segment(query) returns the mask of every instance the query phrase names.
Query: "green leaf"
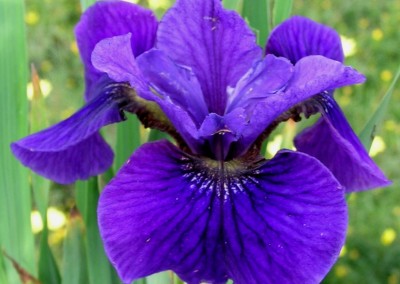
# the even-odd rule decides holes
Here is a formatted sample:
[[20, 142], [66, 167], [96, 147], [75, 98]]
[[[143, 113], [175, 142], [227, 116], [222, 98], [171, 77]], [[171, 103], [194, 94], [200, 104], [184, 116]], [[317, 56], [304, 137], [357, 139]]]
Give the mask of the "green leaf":
[[89, 6], [93, 5], [96, 1], [97, 0], [80, 0], [81, 5], [82, 9], [82, 11], [86, 10]]
[[3, 253], [0, 253], [0, 283], [8, 283], [7, 277], [5, 264], [4, 260]]
[[39, 280], [43, 283], [52, 283], [56, 284], [61, 283], [61, 279], [59, 271], [53, 254], [48, 243], [48, 233], [47, 222], [44, 222], [44, 226], [41, 237], [39, 251], [40, 249], [39, 264]]
[[[30, 105], [29, 119], [30, 123], [30, 133], [34, 133], [40, 131], [48, 126], [47, 111], [45, 104], [44, 98], [41, 91], [40, 86], [40, 79], [35, 67], [32, 64], [31, 69], [31, 81], [33, 89], [33, 96]], [[49, 195], [50, 186], [51, 182], [48, 180], [36, 174], [31, 171], [30, 173], [32, 182], [32, 190], [34, 197], [35, 203], [44, 221], [44, 225], [47, 218], [47, 211]]]
[[223, 0], [223, 5], [226, 9], [235, 10], [239, 13], [241, 13], [243, 5], [243, 0]]
[[388, 90], [382, 99], [378, 107], [367, 123], [364, 128], [361, 132], [359, 136], [360, 139], [366, 149], [370, 149], [373, 140], [379, 127], [381, 124], [386, 113], [395, 86], [400, 76], [400, 66]]
[[156, 141], [158, 140], [165, 139], [169, 139], [169, 135], [163, 132], [156, 129], [151, 129], [151, 130], [148, 137], [148, 142]]
[[173, 283], [173, 276], [172, 272], [168, 271], [164, 271], [166, 272], [162, 272], [154, 274], [150, 276], [146, 277], [146, 284], [164, 284]]
[[244, 1], [243, 6], [243, 12], [242, 14], [245, 19], [247, 19], [250, 25], [253, 29], [257, 31], [258, 37], [257, 35], [258, 44], [264, 48], [266, 41], [271, 29], [270, 4], [270, 0], [253, 0], [251, 1]]
[[290, 16], [293, 4], [293, 0], [275, 0], [273, 10], [273, 25], [274, 27], [282, 22]]
[[67, 284], [85, 284], [89, 283], [88, 278], [88, 271], [87, 266], [86, 251], [84, 241], [84, 227], [82, 219], [78, 212], [74, 209], [71, 213], [67, 227], [67, 233], [66, 237], [64, 241], [63, 250], [62, 283]]
[[[0, 84], [1, 88], [0, 97], [1, 102], [0, 111], [0, 150], [1, 154], [0, 165], [0, 222], [1, 226], [0, 235], [0, 247], [6, 251], [16, 262], [32, 275], [36, 276], [34, 245], [34, 240], [30, 225], [31, 195], [28, 180], [28, 170], [21, 165], [13, 156], [10, 151], [10, 143], [28, 134], [28, 103], [26, 95], [26, 90], [28, 75], [24, 18], [24, 0], [0, 0]], [[10, 283], [20, 283], [19, 278], [9, 260], [4, 260], [6, 267], [7, 278]]]
[[86, 227], [85, 242], [89, 283], [96, 284], [105, 284], [120, 283], [114, 269], [109, 262], [107, 258], [104, 250], [97, 223], [97, 206], [99, 195], [98, 182], [95, 176], [88, 181], [84, 182], [78, 182], [76, 186], [76, 200]]
[[[38, 270], [39, 280], [43, 283], [52, 283], [57, 284], [61, 282], [60, 274], [53, 254], [50, 248], [48, 241], [47, 212], [50, 187], [50, 181], [30, 171], [32, 183], [32, 190], [36, 206], [39, 211], [43, 221], [43, 230], [41, 236], [39, 247], [39, 261], [38, 265], [39, 271]], [[47, 115], [47, 111], [42, 93], [40, 87], [40, 79], [34, 66], [32, 64], [31, 69], [31, 81], [33, 89], [33, 94], [30, 107], [30, 133], [33, 133], [45, 128], [48, 126]]]
[[127, 120], [121, 123], [117, 124], [117, 139], [115, 152], [114, 169], [116, 173], [119, 169], [128, 159], [131, 156], [135, 149], [139, 147], [141, 143], [140, 128], [140, 123], [138, 119], [133, 115], [129, 115]]
[[183, 284], [186, 283], [177, 276], [177, 275], [173, 273], [173, 279], [172, 283], [175, 284]]

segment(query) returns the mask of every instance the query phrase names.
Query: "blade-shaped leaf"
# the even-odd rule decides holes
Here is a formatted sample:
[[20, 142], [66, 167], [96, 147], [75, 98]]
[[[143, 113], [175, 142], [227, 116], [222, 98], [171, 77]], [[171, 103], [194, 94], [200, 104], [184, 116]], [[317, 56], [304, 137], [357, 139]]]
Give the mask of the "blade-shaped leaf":
[[148, 142], [164, 139], [168, 139], [169, 137], [169, 135], [156, 129], [151, 129], [151, 130], [148, 137]]
[[166, 271], [164, 272], [162, 272], [154, 274], [150, 276], [146, 277], [146, 284], [166, 284], [173, 283], [173, 276], [172, 272]]
[[293, 4], [293, 0], [277, 0], [274, 2], [273, 13], [273, 26], [275, 26], [279, 24], [289, 17], [291, 13]]
[[88, 280], [88, 276], [86, 254], [86, 250], [84, 242], [84, 227], [82, 219], [78, 212], [74, 209], [71, 213], [68, 225], [67, 226], [67, 234], [64, 241], [63, 250], [62, 283], [67, 284], [85, 284], [89, 283]]
[[52, 283], [56, 284], [61, 283], [61, 279], [59, 271], [53, 254], [49, 246], [48, 241], [48, 233], [47, 222], [44, 222], [44, 226], [41, 237], [39, 251], [40, 254], [39, 259], [39, 280], [43, 283]]
[[[41, 91], [40, 84], [40, 78], [33, 64], [31, 67], [31, 79], [33, 94], [30, 105], [29, 119], [30, 123], [30, 133], [34, 133], [40, 131], [48, 126], [47, 114], [47, 110], [45, 104], [44, 98]], [[44, 221], [46, 220], [47, 209], [48, 205], [49, 192], [50, 188], [50, 181], [32, 172], [30, 172], [32, 184], [32, 190], [34, 197], [35, 203]], [[44, 224], [47, 222], [43, 222]]]
[[81, 6], [82, 7], [82, 11], [86, 10], [87, 8], [96, 2], [96, 0], [80, 0]]
[[117, 124], [117, 137], [115, 153], [114, 169], [116, 173], [119, 169], [127, 160], [132, 154], [135, 149], [140, 146], [141, 141], [140, 137], [140, 123], [138, 119], [133, 115], [129, 115], [127, 121]]
[[258, 38], [258, 44], [261, 46], [265, 46], [266, 41], [268, 36], [271, 29], [270, 4], [270, 0], [254, 0], [250, 1], [244, 1], [243, 6], [242, 14], [245, 19], [247, 19], [250, 25], [253, 29], [257, 31]]
[[378, 107], [367, 123], [366, 125], [360, 134], [359, 137], [366, 149], [370, 149], [373, 140], [376, 134], [377, 130], [381, 124], [386, 113], [395, 86], [400, 76], [400, 66], [388, 90], [382, 99]]
[[243, 0], [223, 0], [223, 5], [226, 9], [235, 10], [239, 13], [241, 13], [243, 4]]
[[[9, 147], [10, 143], [28, 134], [28, 104], [26, 94], [26, 89], [28, 76], [24, 19], [24, 0], [1, 0], [0, 5], [0, 85], [2, 90], [0, 94], [1, 105], [0, 118], [0, 150], [1, 154], [0, 165], [0, 222], [1, 226], [0, 235], [0, 245], [21, 267], [34, 276], [36, 275], [33, 234], [30, 225], [31, 195], [28, 182], [28, 170], [20, 165], [12, 155]], [[18, 276], [10, 261], [5, 259], [7, 278], [10, 283], [21, 283]]]
[[93, 177], [89, 181], [83, 182], [78, 182], [76, 186], [76, 199], [86, 227], [85, 242], [86, 246], [87, 264], [89, 279], [88, 283], [97, 284], [105, 284], [120, 283], [116, 274], [113, 268], [109, 262], [105, 254], [97, 223], [97, 204], [99, 196], [99, 192], [97, 178]]
[[0, 253], [0, 283], [6, 283], [8, 282], [7, 278], [6, 269], [4, 261], [3, 255], [4, 254]]

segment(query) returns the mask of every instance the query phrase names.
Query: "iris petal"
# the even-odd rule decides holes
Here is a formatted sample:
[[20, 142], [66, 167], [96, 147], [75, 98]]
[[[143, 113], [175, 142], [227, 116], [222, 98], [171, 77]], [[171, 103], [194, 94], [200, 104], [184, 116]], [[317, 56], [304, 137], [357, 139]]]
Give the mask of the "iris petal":
[[126, 86], [121, 85], [110, 85], [108, 88], [102, 89], [102, 93], [96, 97], [80, 110], [69, 118], [51, 127], [26, 137], [11, 144], [11, 148], [15, 156], [26, 166], [30, 168], [34, 171], [50, 179], [63, 184], [71, 183], [78, 179], [86, 179], [91, 176], [99, 174], [103, 172], [111, 165], [113, 158], [112, 150], [97, 132], [103, 126], [123, 120], [121, 111], [121, 107], [126, 104], [124, 95]]
[[205, 103], [201, 88], [197, 79], [190, 68], [177, 65], [163, 52], [159, 50], [153, 49], [140, 56], [137, 60], [138, 65], [151, 86], [159, 94], [165, 97], [169, 97], [174, 103], [186, 109], [198, 126], [200, 125], [208, 113], [207, 107]]
[[[201, 141], [198, 140], [198, 131], [193, 116], [191, 117], [187, 110], [169, 97], [162, 94], [158, 94], [151, 89], [151, 83], [147, 79], [156, 75], [148, 66], [142, 71], [139, 65], [141, 61], [143, 66], [146, 60], [151, 60], [144, 54], [143, 60], [136, 60], [132, 52], [130, 44], [130, 34], [118, 36], [100, 41], [96, 46], [92, 55], [92, 61], [94, 66], [99, 70], [108, 74], [111, 79], [118, 82], [129, 82], [139, 96], [147, 100], [153, 101], [157, 103], [165, 114], [170, 120], [189, 147], [194, 153], [199, 153], [199, 148]], [[187, 93], [194, 89], [196, 91], [194, 83], [190, 84], [187, 82], [179, 86], [179, 88], [189, 87], [189, 89], [180, 89], [181, 93]], [[172, 73], [176, 76], [183, 76], [182, 74], [173, 70], [165, 70], [166, 73]], [[171, 61], [168, 66], [178, 68]], [[178, 77], [177, 82], [182, 83], [183, 81]], [[149, 56], [155, 53], [151, 52]]]
[[170, 56], [178, 64], [191, 67], [199, 81], [210, 113], [212, 112], [222, 115], [226, 106], [227, 96], [226, 92], [228, 86], [234, 87], [241, 76], [247, 72], [255, 61], [261, 59], [261, 50], [256, 43], [256, 37], [244, 21], [236, 12], [223, 9], [222, 5], [220, 0], [211, 0], [207, 1], [199, 0], [178, 0], [174, 7], [167, 12], [160, 23], [157, 33], [157, 41], [156, 46]]
[[[244, 153], [263, 131], [281, 114], [297, 104], [304, 101], [321, 92], [334, 89], [342, 86], [364, 82], [365, 77], [354, 69], [344, 65], [339, 62], [320, 56], [309, 56], [301, 59], [294, 67], [293, 75], [285, 89], [269, 95], [257, 102], [257, 104], [254, 108], [249, 124], [243, 132], [243, 138], [237, 146], [237, 153]], [[249, 80], [253, 80], [250, 76]]]
[[322, 55], [331, 59], [343, 62], [344, 58], [340, 37], [338, 33], [332, 28], [313, 21], [307, 18], [299, 16], [293, 16], [276, 27], [271, 33], [266, 48], [266, 53], [287, 58], [293, 63], [295, 63], [305, 56], [314, 55]]
[[228, 167], [224, 174], [210, 166], [213, 162], [189, 157], [167, 141], [142, 145], [105, 189], [100, 199], [98, 210], [100, 229], [107, 253], [123, 281], [127, 282], [160, 271], [170, 269], [176, 272], [187, 283], [209, 282], [214, 283], [224, 283], [230, 277], [237, 283], [273, 283], [282, 282], [317, 283], [323, 278], [335, 261], [343, 244], [347, 223], [347, 216], [343, 190], [330, 172], [317, 160], [305, 154], [288, 151], [282, 152], [270, 161], [242, 167], [240, 171]]
[[134, 4], [122, 1], [99, 1], [87, 9], [81, 18], [75, 29], [76, 38], [80, 53], [85, 69], [85, 77], [86, 87], [85, 96], [88, 101], [93, 97], [92, 87], [103, 74], [95, 69], [91, 62], [91, 55], [96, 44], [103, 39], [124, 34], [131, 33], [131, 45], [134, 55], [137, 56], [153, 47], [157, 28], [157, 20], [153, 12]]
[[214, 193], [198, 191], [196, 186], [191, 186], [184, 176], [187, 159], [185, 155], [170, 143], [164, 141], [144, 145], [138, 149], [104, 190], [100, 198], [98, 209], [99, 223], [100, 230], [107, 253], [124, 283], [129, 283], [133, 280], [160, 271], [171, 269], [180, 275], [187, 283], [199, 283], [203, 280], [208, 280], [217, 283], [223, 283], [227, 280], [226, 271], [223, 263], [219, 229], [221, 225], [221, 217], [217, 208], [220, 204]]
[[324, 109], [322, 112], [323, 116], [318, 123], [299, 134], [295, 139], [295, 145], [298, 150], [315, 157], [328, 167], [345, 188], [347, 192], [365, 190], [389, 185], [391, 183], [373, 161], [348, 123], [343, 113], [338, 105], [330, 95], [326, 95], [323, 104]]

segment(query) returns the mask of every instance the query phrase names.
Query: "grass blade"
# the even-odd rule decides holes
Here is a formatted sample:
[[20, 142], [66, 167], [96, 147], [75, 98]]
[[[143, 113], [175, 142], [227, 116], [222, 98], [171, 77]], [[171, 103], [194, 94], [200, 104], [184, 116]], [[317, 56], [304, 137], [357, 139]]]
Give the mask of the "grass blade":
[[366, 149], [370, 149], [373, 140], [379, 127], [381, 124], [386, 113], [395, 86], [400, 76], [400, 67], [399, 67], [395, 76], [388, 90], [382, 99], [378, 107], [365, 126], [361, 132], [359, 136], [360, 139]]
[[114, 168], [115, 172], [117, 172], [121, 166], [125, 163], [132, 154], [136, 148], [140, 146], [141, 142], [140, 135], [140, 123], [138, 119], [133, 115], [129, 115], [127, 120], [117, 125], [117, 137], [115, 153]]
[[89, 283], [88, 280], [87, 268], [86, 253], [84, 242], [84, 227], [82, 219], [78, 212], [75, 210], [71, 212], [71, 213], [67, 227], [67, 234], [64, 243], [63, 250], [62, 283], [67, 284], [85, 284]]
[[223, 0], [223, 5], [226, 9], [235, 10], [239, 13], [241, 13], [243, 5], [243, 0]]
[[[50, 248], [48, 241], [47, 212], [50, 186], [50, 181], [32, 172], [30, 172], [32, 184], [32, 190], [36, 206], [43, 220], [43, 230], [41, 236], [39, 247], [39, 255], [38, 272], [39, 280], [43, 283], [52, 283], [57, 284], [61, 282], [60, 274], [53, 254]], [[32, 94], [30, 110], [30, 133], [34, 133], [40, 131], [48, 126], [47, 115], [47, 110], [45, 104], [44, 98], [41, 91], [40, 84], [40, 78], [33, 64], [31, 67], [31, 81], [33, 90]]]
[[97, 223], [97, 206], [99, 195], [99, 191], [97, 178], [93, 177], [89, 181], [77, 183], [76, 196], [78, 207], [81, 213], [85, 223], [86, 229], [85, 239], [89, 282], [87, 283], [98, 284], [103, 284], [119, 283], [118, 278], [114, 269], [109, 262], [105, 254]]
[[80, 0], [81, 6], [82, 7], [82, 11], [86, 10], [87, 8], [96, 2], [96, 0]]
[[275, 0], [273, 10], [273, 25], [274, 27], [282, 22], [290, 16], [292, 9], [293, 4], [293, 0]]
[[[31, 84], [32, 82], [33, 95], [31, 100], [29, 117], [30, 125], [30, 133], [34, 133], [40, 131], [48, 126], [47, 116], [47, 112], [44, 99], [40, 87], [40, 79], [34, 66], [32, 64], [31, 69]], [[50, 181], [32, 172], [30, 172], [32, 184], [32, 190], [34, 197], [35, 203], [41, 215], [43, 220], [46, 220], [50, 186]]]
[[151, 129], [151, 130], [148, 137], [148, 142], [149, 142], [155, 141], [163, 139], [168, 139], [170, 138], [169, 135], [156, 129]]
[[146, 277], [146, 284], [168, 284], [173, 283], [173, 276], [172, 272], [168, 271], [164, 271], [166, 272], [162, 272], [154, 274], [150, 276]]
[[247, 19], [251, 27], [256, 31], [258, 35], [257, 39], [260, 46], [264, 48], [266, 41], [271, 29], [270, 4], [270, 0], [253, 0], [251, 1], [244, 1], [242, 14], [245, 19]]
[[48, 233], [47, 222], [44, 222], [44, 228], [42, 232], [39, 250], [40, 250], [39, 265], [39, 280], [43, 283], [48, 283], [57, 284], [61, 283], [61, 278], [54, 256], [49, 246], [48, 241]]
[[4, 261], [4, 258], [2, 253], [0, 253], [0, 283], [6, 283], [8, 282], [7, 278], [6, 269]]
[[[36, 276], [33, 234], [30, 225], [31, 197], [28, 180], [28, 170], [19, 164], [10, 152], [9, 143], [28, 134], [28, 104], [26, 94], [26, 88], [28, 76], [24, 19], [24, 0], [0, 0], [0, 7], [0, 84], [2, 91], [0, 95], [1, 102], [0, 121], [0, 150], [1, 154], [0, 165], [0, 223], [2, 227], [0, 231], [0, 247], [18, 263], [24, 269], [32, 275]], [[10, 283], [20, 283], [18, 275], [9, 260], [5, 259], [7, 278]]]

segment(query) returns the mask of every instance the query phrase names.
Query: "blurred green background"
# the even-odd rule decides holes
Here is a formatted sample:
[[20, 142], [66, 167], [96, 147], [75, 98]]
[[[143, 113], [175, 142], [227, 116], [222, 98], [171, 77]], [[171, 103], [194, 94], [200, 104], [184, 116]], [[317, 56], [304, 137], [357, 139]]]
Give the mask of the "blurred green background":
[[[349, 199], [350, 219], [347, 242], [339, 260], [326, 279], [324, 283], [400, 283], [400, 179], [399, 175], [400, 139], [400, 86], [393, 94], [389, 110], [373, 144], [371, 154], [376, 162], [393, 182], [392, 187], [350, 195]], [[356, 68], [367, 76], [367, 82], [361, 86], [347, 87], [337, 91], [336, 97], [357, 134], [361, 131], [387, 89], [400, 63], [400, 1], [396, 0], [377, 1], [349, 0], [316, 0], [294, 1], [293, 14], [303, 15], [333, 27], [342, 35], [346, 55], [346, 63]], [[80, 2], [76, 0], [27, 0], [25, 20], [27, 27], [29, 61], [35, 65], [41, 78], [41, 86], [50, 123], [54, 123], [71, 115], [83, 103], [83, 70], [74, 38], [73, 29], [81, 13]], [[60, 258], [60, 249], [65, 233], [67, 213], [74, 206], [73, 191], [69, 188], [52, 185], [49, 215], [50, 242], [58, 262]], [[137, 1], [155, 10], [160, 17], [173, 1], [165, 0]], [[33, 225], [36, 234], [41, 235], [40, 215], [35, 210], [32, 215]], [[273, 139], [278, 145], [283, 143], [278, 132]], [[28, 95], [32, 93], [32, 87], [28, 85]]]

